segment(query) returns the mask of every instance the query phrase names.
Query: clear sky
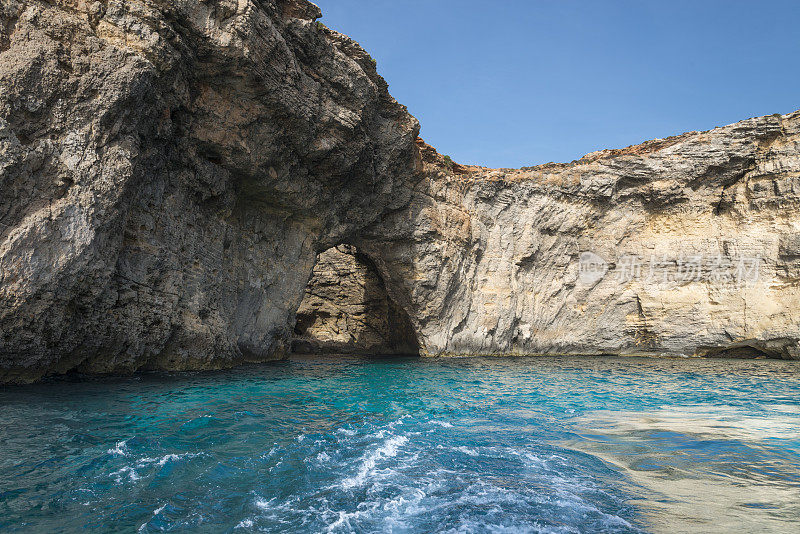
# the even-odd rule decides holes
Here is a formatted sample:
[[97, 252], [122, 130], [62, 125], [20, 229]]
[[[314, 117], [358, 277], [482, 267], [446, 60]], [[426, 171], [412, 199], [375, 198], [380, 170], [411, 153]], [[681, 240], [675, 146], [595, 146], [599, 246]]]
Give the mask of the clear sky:
[[570, 161], [596, 149], [621, 147], [692, 130], [705, 130], [751, 117], [800, 109], [800, 0], [315, 0], [325, 14], [321, 22], [356, 39], [373, 55], [395, 98], [407, 106], [422, 124], [422, 138], [456, 161], [498, 167], [517, 167], [553, 161]]

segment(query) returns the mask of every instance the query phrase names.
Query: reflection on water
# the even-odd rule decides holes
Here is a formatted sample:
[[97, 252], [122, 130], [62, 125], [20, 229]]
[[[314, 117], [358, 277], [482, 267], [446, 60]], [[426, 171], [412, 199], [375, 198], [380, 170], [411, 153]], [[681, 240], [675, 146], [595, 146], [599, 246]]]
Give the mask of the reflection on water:
[[39, 386], [0, 388], [0, 531], [21, 532], [131, 531], [246, 532], [796, 532], [800, 514], [800, 362], [545, 357], [506, 359], [421, 359], [306, 358], [226, 372], [155, 375], [103, 380], [63, 379]]
[[572, 446], [601, 458], [616, 466], [632, 481], [649, 490], [647, 498], [638, 503], [648, 516], [653, 529], [664, 532], [752, 532], [781, 531], [788, 528], [787, 519], [800, 520], [800, 422], [798, 405], [759, 403], [757, 414], [735, 406], [696, 405], [664, 407], [648, 412], [623, 412], [601, 411], [584, 414], [576, 423], [583, 428], [581, 439], [571, 441]]

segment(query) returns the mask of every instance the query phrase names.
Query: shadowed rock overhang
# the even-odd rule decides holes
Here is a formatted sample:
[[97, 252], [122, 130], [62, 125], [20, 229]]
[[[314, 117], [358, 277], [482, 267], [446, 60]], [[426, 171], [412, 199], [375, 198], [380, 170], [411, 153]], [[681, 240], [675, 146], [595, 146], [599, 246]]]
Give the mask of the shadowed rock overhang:
[[319, 256], [297, 315], [292, 348], [294, 353], [322, 354], [419, 355], [419, 346], [414, 328], [405, 312], [388, 296], [384, 283], [373, 262], [348, 244], [329, 249]]

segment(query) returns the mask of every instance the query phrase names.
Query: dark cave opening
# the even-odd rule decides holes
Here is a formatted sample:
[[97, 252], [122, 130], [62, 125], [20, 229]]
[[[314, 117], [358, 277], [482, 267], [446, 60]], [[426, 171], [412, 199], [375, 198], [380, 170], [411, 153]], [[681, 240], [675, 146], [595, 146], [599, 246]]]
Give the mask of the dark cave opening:
[[385, 283], [373, 261], [350, 245], [339, 245], [320, 254], [297, 314], [291, 352], [299, 354], [409, 355], [419, 355], [420, 348], [413, 325], [407, 313], [391, 299], [386, 289]]
[[716, 347], [697, 351], [705, 358], [747, 359], [781, 359], [781, 355], [774, 351], [770, 351], [765, 348], [756, 345], [746, 344], [739, 344], [726, 347]]

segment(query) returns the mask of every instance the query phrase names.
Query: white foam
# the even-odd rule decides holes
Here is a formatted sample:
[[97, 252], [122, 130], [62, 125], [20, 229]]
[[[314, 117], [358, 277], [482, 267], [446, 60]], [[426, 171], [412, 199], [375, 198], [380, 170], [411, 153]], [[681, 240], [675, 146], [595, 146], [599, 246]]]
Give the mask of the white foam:
[[246, 519], [241, 521], [233, 528], [251, 528], [254, 524], [252, 520], [248, 519]]
[[444, 421], [432, 420], [431, 419], [430, 424], [437, 425], [446, 428], [453, 428], [453, 426], [451, 423]]
[[[153, 511], [153, 517], [155, 517], [161, 513], [165, 508], [166, 508], [167, 504], [166, 502], [165, 504], [161, 506]], [[139, 526], [140, 527], [136, 530], [139, 532], [143, 531], [146, 528], [149, 521], [148, 521]]]
[[267, 459], [274, 455], [277, 449], [274, 445], [270, 450], [260, 456], [260, 459]]
[[116, 443], [115, 447], [107, 450], [107, 453], [118, 456], [123, 456], [127, 455], [128, 450], [127, 445], [127, 440], [123, 440]]
[[408, 442], [408, 438], [402, 435], [392, 437], [388, 439], [378, 448], [366, 455], [363, 459], [358, 472], [355, 476], [344, 479], [341, 484], [343, 488], [348, 489], [363, 485], [375, 467], [377, 462], [381, 459], [396, 456], [399, 448]]
[[171, 453], [158, 458], [153, 458], [149, 457], [141, 458], [138, 462], [138, 466], [141, 467], [154, 463], [161, 467], [172, 461], [177, 461], [186, 458], [193, 458], [201, 455], [204, 453], [187, 453], [189, 452], [177, 454]]
[[524, 452], [522, 455], [523, 460], [528, 467], [537, 467], [541, 468], [547, 466], [547, 460], [544, 459], [533, 453], [529, 452]]
[[353, 530], [350, 520], [364, 515], [364, 512], [360, 511], [350, 512], [338, 511], [338, 517], [336, 521], [329, 525], [326, 530], [328, 532], [332, 532], [340, 527], [345, 527], [349, 531]]
[[178, 460], [184, 458], [190, 458], [196, 456], [195, 454], [186, 453], [184, 454], [168, 454], [160, 458], [157, 462], [159, 466], [164, 466], [167, 462], [172, 461]]
[[129, 479], [134, 482], [140, 480], [140, 476], [136, 473], [135, 469], [129, 466], [125, 466], [117, 471], [110, 474], [109, 476], [114, 478], [118, 484], [122, 482], [126, 474]]
[[394, 523], [398, 526], [404, 525], [403, 519], [416, 514], [426, 512], [420, 505], [423, 499], [427, 496], [425, 492], [418, 488], [414, 488], [408, 495], [400, 495], [383, 504], [383, 510], [392, 513], [388, 520]]
[[464, 446], [459, 446], [454, 449], [465, 454], [475, 457], [479, 456], [479, 454], [477, 450]]

